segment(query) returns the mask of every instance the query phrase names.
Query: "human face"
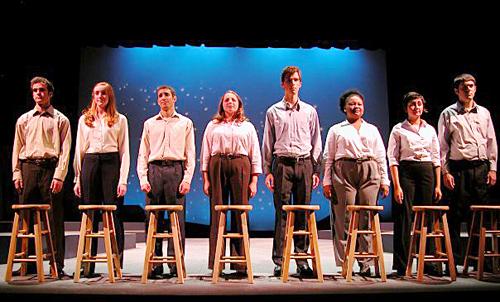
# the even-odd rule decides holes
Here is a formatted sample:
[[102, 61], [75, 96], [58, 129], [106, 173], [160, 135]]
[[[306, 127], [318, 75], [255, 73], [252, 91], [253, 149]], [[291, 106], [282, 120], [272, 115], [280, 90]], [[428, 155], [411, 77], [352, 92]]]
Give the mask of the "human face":
[[170, 90], [171, 89], [165, 88], [161, 88], [157, 93], [157, 101], [162, 111], [167, 111], [167, 112], [174, 109], [174, 105], [176, 101], [176, 96], [174, 96]]
[[239, 103], [238, 99], [236, 95], [232, 93], [226, 93], [223, 98], [222, 105], [225, 115], [225, 117], [234, 117], [239, 108]]
[[423, 112], [424, 108], [424, 104], [421, 98], [418, 98], [408, 102], [406, 109], [408, 118], [408, 120], [412, 121], [417, 119], [420, 118]]
[[460, 83], [457, 89], [455, 89], [455, 93], [456, 93], [461, 103], [468, 103], [473, 100], [476, 92], [476, 86], [474, 82], [475, 81], [470, 80]]
[[52, 92], [49, 92], [46, 84], [44, 83], [34, 83], [32, 87], [32, 94], [33, 98], [37, 105], [41, 107], [41, 108], [45, 108], [49, 106], [50, 104], [50, 100], [52, 96]]
[[346, 113], [346, 116], [349, 121], [354, 121], [358, 120], [363, 116], [364, 112], [364, 104], [362, 99], [357, 95], [351, 95], [347, 100], [344, 109]]
[[97, 85], [99, 86], [94, 87], [93, 94], [93, 101], [97, 108], [101, 111], [105, 111], [107, 106], [109, 102], [109, 97], [106, 91], [106, 86], [102, 85]]
[[286, 93], [293, 95], [298, 95], [298, 93], [301, 87], [302, 83], [299, 75], [297, 71], [293, 74], [281, 84]]

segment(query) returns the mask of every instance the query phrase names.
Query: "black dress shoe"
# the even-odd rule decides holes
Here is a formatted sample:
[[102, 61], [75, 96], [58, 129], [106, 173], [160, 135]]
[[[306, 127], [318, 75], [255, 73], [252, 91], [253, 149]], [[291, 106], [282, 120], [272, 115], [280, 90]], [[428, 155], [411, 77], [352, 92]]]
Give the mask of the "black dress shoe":
[[151, 278], [158, 278], [162, 276], [164, 271], [163, 269], [163, 265], [158, 265], [154, 267], [151, 272], [150, 275]]
[[273, 276], [277, 277], [281, 277], [282, 273], [282, 267], [280, 265], [276, 265], [274, 269]]
[[307, 264], [303, 264], [301, 265], [297, 265], [297, 267], [296, 272], [302, 277], [310, 277], [314, 276], [314, 274], [311, 268]]
[[66, 277], [70, 277], [62, 268], [58, 268], [57, 271], [58, 279], [62, 279]]
[[359, 275], [365, 277], [370, 277], [371, 275], [371, 269], [369, 265], [362, 265], [359, 272]]
[[[85, 274], [83, 268], [80, 272], [80, 276], [86, 278], [96, 278], [101, 276], [101, 274], [100, 273], [96, 273], [92, 271], [89, 271], [89, 273]], [[74, 278], [74, 275], [73, 276]]]

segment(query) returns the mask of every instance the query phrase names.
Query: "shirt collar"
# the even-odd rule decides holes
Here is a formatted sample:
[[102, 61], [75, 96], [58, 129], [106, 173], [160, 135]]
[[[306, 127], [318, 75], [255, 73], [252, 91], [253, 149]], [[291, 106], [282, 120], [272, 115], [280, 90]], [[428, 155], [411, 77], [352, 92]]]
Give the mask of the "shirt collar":
[[465, 108], [460, 101], [457, 101], [456, 104], [456, 108], [458, 113], [463, 114], [468, 112], [477, 113], [478, 111], [477, 105], [475, 101], [473, 101], [473, 105], [471, 109], [468, 111], [465, 110]]
[[162, 115], [160, 111], [156, 116], [157, 121], [158, 120], [162, 119], [166, 119], [175, 117], [178, 118], [181, 116], [174, 110], [173, 114], [172, 115], [172, 116], [165, 118]]
[[285, 110], [293, 110], [300, 111], [300, 109], [301, 105], [300, 104], [301, 102], [300, 97], [297, 102], [293, 107], [289, 107], [289, 106], [284, 97], [283, 97], [282, 101], [282, 105]]
[[46, 114], [50, 116], [50, 117], [54, 117], [54, 108], [51, 104], [46, 110], [44, 110], [39, 107], [35, 106], [33, 110], [33, 116], [40, 115], [42, 116]]

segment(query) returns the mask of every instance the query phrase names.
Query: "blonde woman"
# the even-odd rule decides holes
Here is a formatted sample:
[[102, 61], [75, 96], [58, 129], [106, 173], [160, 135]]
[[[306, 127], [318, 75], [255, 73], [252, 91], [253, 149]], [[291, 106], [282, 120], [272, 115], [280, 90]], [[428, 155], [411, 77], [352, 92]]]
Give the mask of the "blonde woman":
[[[127, 190], [127, 181], [130, 163], [128, 125], [126, 117], [118, 112], [116, 108], [116, 101], [112, 86], [105, 82], [99, 82], [94, 87], [92, 93], [92, 99], [87, 109], [83, 113], [79, 120], [76, 142], [76, 148], [74, 161], [75, 179], [74, 191], [76, 196], [81, 197], [82, 204], [105, 204], [118, 205], [118, 209], [114, 214], [116, 234], [121, 263], [123, 264], [124, 235], [123, 224], [119, 219], [118, 214]], [[92, 245], [92, 254], [96, 254], [97, 246], [95, 239]], [[90, 275], [93, 275], [94, 263], [91, 263]], [[98, 221], [97, 218], [94, 222], [94, 229], [97, 230]]]

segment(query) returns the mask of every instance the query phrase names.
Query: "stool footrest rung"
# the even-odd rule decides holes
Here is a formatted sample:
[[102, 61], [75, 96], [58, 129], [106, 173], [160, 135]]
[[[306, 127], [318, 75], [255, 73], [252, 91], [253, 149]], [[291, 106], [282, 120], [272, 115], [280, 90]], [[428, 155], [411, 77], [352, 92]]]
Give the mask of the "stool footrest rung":
[[221, 259], [224, 260], [246, 260], [245, 256], [222, 256]]
[[25, 256], [26, 256], [26, 252], [22, 252], [14, 254], [14, 258], [19, 258]]
[[158, 233], [154, 235], [153, 234], [153, 238], [172, 238], [174, 237], [173, 234], [169, 233]]
[[307, 255], [301, 255], [291, 254], [290, 257], [290, 259], [313, 259], [317, 257], [315, 256], [313, 256], [309, 254]]
[[302, 230], [297, 230], [299, 231], [294, 231], [293, 233], [294, 237], [296, 235], [311, 235], [311, 232], [310, 231]]
[[33, 234], [19, 234], [18, 233], [17, 238], [33, 238], [36, 236]]
[[90, 238], [104, 238], [104, 236], [105, 236], [103, 232], [98, 232], [100, 233], [96, 233], [86, 234], [85, 237]]
[[106, 262], [109, 260], [105, 259], [99, 259], [101, 258], [97, 259], [93, 258], [94, 259], [82, 259], [82, 262]]
[[354, 254], [354, 258], [378, 258], [379, 256], [375, 254], [371, 253], [361, 253], [355, 252]]
[[430, 258], [426, 258], [425, 257], [424, 262], [447, 262], [449, 261], [448, 258], [437, 258], [434, 257]]
[[174, 263], [177, 261], [174, 259], [163, 259], [161, 260], [150, 260], [147, 262], [152, 263]]
[[243, 234], [237, 233], [226, 233], [228, 234], [224, 234], [223, 237], [226, 238], [243, 238]]
[[357, 234], [375, 234], [375, 231], [367, 230], [359, 230], [358, 229]]
[[246, 263], [247, 261], [246, 259], [244, 260], [227, 259], [222, 259], [221, 258], [220, 263]]
[[13, 259], [13, 262], [35, 262], [38, 260], [35, 258], [16, 258], [18, 259]]

